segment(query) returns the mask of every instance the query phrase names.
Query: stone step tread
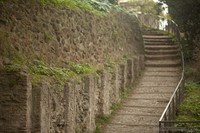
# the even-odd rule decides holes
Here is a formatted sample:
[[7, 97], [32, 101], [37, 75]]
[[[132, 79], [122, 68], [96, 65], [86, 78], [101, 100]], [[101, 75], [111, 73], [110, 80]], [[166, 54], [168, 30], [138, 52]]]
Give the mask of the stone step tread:
[[180, 74], [181, 73], [175, 72], [144, 72], [144, 74], [142, 75], [149, 77], [149, 78], [160, 77], [167, 77], [172, 76], [170, 77], [178, 78]]
[[160, 83], [161, 82], [165, 82], [170, 83], [171, 82], [176, 83], [180, 80], [176, 78], [160, 77], [145, 77], [147, 78], [143, 78], [139, 81], [142, 82], [156, 82]]
[[180, 67], [175, 68], [169, 67], [164, 67], [166, 68], [160, 67], [146, 67], [145, 70], [147, 72], [179, 72], [183, 69]]
[[[137, 91], [133, 91], [135, 92], [129, 97], [127, 98], [132, 99], [140, 99], [138, 100], [142, 99], [140, 100], [145, 99], [150, 100], [148, 99], [157, 100], [161, 100], [161, 99], [165, 100], [170, 99], [171, 95], [172, 94], [166, 93], [168, 94], [164, 93], [166, 94], [156, 93], [158, 94], [155, 93], [151, 94], [145, 93], [147, 94], [141, 94], [139, 93], [138, 95]], [[162, 89], [162, 88], [163, 87], [159, 88]], [[135, 93], [137, 94], [134, 94]]]
[[168, 59], [175, 59], [180, 58], [180, 54], [174, 53], [176, 54], [168, 54], [162, 55], [164, 54], [151, 55], [153, 54], [149, 55], [145, 55], [145, 58], [148, 60], [155, 60]]
[[146, 58], [150, 58], [163, 57], [180, 57], [181, 55], [177, 53], [173, 53], [171, 54], [166, 54], [162, 55], [164, 54], [160, 54], [152, 55], [153, 54], [147, 55], [149, 54], [145, 55]]
[[180, 48], [176, 45], [157, 45], [159, 46], [155, 45], [145, 45], [145, 49], [148, 50], [169, 50], [174, 49], [178, 49]]
[[145, 48], [145, 52], [155, 52], [153, 53], [162, 52], [180, 52], [180, 50], [178, 49], [164, 49], [154, 50], [150, 49], [152, 50], [146, 49]]
[[172, 64], [180, 64], [181, 62], [181, 60], [148, 60], [144, 63], [147, 64], [156, 64], [160, 65], [159, 64], [163, 65], [167, 65], [165, 66]]
[[143, 38], [147, 38], [156, 39], [154, 38], [159, 39], [171, 39], [172, 37], [165, 35], [158, 36], [154, 35], [155, 36], [151, 35], [143, 35]]
[[144, 41], [144, 44], [147, 45], [176, 45], [172, 42], [150, 42]]
[[112, 120], [110, 123], [114, 124], [118, 124], [133, 125], [156, 125], [158, 123], [159, 119], [159, 117], [157, 116], [150, 116], [152, 117], [148, 116], [150, 117], [143, 116], [131, 115], [132, 116], [128, 115], [116, 115]]
[[111, 124], [102, 132], [105, 133], [157, 133], [158, 131], [158, 126], [157, 126], [151, 125], [153, 126], [147, 125], [131, 125], [115, 124]]
[[144, 34], [142, 35], [146, 35], [157, 36], [167, 36], [169, 34], [164, 33], [154, 32], [146, 31], [141, 32]]
[[136, 98], [132, 99], [128, 98], [130, 99], [126, 99], [129, 100], [123, 104], [126, 106], [131, 106], [129, 107], [135, 106], [140, 107], [144, 107], [148, 106], [147, 107], [149, 106], [153, 108], [155, 107], [159, 107], [164, 109], [169, 101], [170, 100], [164, 99], [158, 99], [152, 100], [148, 99], [142, 100], [145, 98], [141, 99], [143, 98], [134, 99]]
[[156, 50], [158, 51], [154, 50], [145, 50], [145, 54], [146, 56], [153, 55], [165, 55], [174, 54], [178, 54], [181, 52], [178, 50]]
[[148, 82], [141, 82], [137, 85], [140, 87], [141, 86], [174, 86], [172, 85], [176, 86], [177, 84], [177, 82], [167, 82], [164, 80], [160, 80], [157, 82], [150, 82], [152, 81]]
[[117, 110], [116, 115], [121, 114], [129, 114], [144, 115], [158, 115], [162, 114], [163, 110], [161, 108], [160, 110], [156, 108], [142, 108], [134, 107], [136, 108], [132, 107], [122, 107], [118, 112]]
[[152, 89], [141, 88], [140, 90], [138, 89], [136, 90], [138, 94], [139, 93], [150, 93], [148, 94], [155, 93], [171, 93], [171, 95], [174, 91], [174, 88], [166, 89], [168, 90], [160, 89], [158, 90], [157, 88], [156, 90], [154, 86]]
[[156, 38], [153, 39], [147, 38], [142, 39], [146, 42], [173, 42], [173, 40], [171, 39], [154, 39]]

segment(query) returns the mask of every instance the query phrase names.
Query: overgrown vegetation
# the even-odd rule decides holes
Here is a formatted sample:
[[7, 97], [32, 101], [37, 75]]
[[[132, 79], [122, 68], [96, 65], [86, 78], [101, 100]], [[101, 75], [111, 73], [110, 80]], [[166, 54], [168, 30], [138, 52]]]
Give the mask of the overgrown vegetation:
[[109, 12], [112, 7], [110, 3], [106, 2], [101, 2], [94, 0], [61, 0], [63, 1], [59, 0], [39, 0], [42, 5], [48, 4], [56, 6], [67, 7], [71, 9], [76, 9], [74, 10], [82, 9], [86, 10], [97, 15], [103, 15], [103, 12]]
[[57, 6], [62, 7], [67, 7], [71, 9], [77, 10], [79, 9], [83, 9], [88, 11], [96, 15], [100, 16], [104, 16], [112, 10], [114, 10], [113, 9], [135, 17], [132, 12], [131, 12], [124, 8], [118, 5], [116, 0], [108, 0], [110, 1], [104, 0], [61, 0], [39, 0], [42, 5], [48, 4], [49, 5]]
[[162, 11], [165, 9], [162, 7], [162, 3], [157, 3], [152, 0], [130, 0], [130, 4], [134, 11], [144, 13], [148, 13], [156, 15], [162, 15]]
[[[177, 113], [177, 117], [176, 120], [183, 121], [193, 121], [200, 120], [200, 87], [199, 80], [197, 80], [196, 75], [196, 74], [192, 68], [191, 70], [191, 66], [187, 66], [185, 70], [186, 71], [185, 76], [186, 77], [185, 90], [184, 95], [185, 97], [179, 108]], [[192, 126], [200, 126], [200, 123], [196, 123], [188, 124], [190, 123], [184, 124], [185, 123], [181, 123], [175, 126], [182, 127], [187, 127], [185, 128]]]
[[103, 115], [98, 115], [100, 116], [97, 116], [95, 120], [96, 126], [96, 128], [95, 133], [101, 133], [101, 130], [104, 124], [109, 122], [110, 118], [111, 120], [111, 115], [107, 116]]
[[46, 64], [40, 60], [35, 60], [32, 62], [28, 61], [28, 59], [21, 53], [17, 53], [19, 54], [16, 54], [10, 58], [10, 63], [4, 66], [7, 71], [25, 71], [29, 73], [33, 76], [33, 79], [34, 81], [43, 76], [46, 76], [51, 77], [60, 81], [66, 80], [70, 78], [75, 77], [79, 75], [89, 74], [97, 72], [96, 71], [96, 70], [92, 65], [85, 63], [75, 63], [71, 62], [68, 66], [64, 68], [58, 67], [52, 67]]
[[200, 48], [200, 14], [199, 16], [200, 8], [200, 1], [198, 0], [159, 0], [165, 3], [169, 6], [169, 12], [171, 17], [179, 26], [180, 31], [185, 34], [185, 43], [184, 47], [185, 47], [187, 54], [186, 56], [187, 62], [193, 62], [191, 61], [199, 62], [200, 56], [197, 52]]
[[[195, 83], [190, 81], [187, 81], [185, 87], [185, 98], [183, 102], [181, 104], [179, 109], [178, 114], [177, 120], [185, 120], [189, 121], [192, 120], [200, 120], [200, 84]], [[200, 127], [200, 122], [199, 125]]]

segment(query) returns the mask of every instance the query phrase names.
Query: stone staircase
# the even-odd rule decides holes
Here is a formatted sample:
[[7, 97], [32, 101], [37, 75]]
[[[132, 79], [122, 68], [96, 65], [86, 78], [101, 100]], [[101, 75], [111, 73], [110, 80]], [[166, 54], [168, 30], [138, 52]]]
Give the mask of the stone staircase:
[[146, 59], [145, 64], [146, 68], [138, 84], [134, 89], [132, 93], [119, 111], [115, 114], [109, 124], [107, 124], [103, 132], [108, 133], [158, 133], [158, 125], [159, 119], [167, 104], [171, 96], [177, 85], [180, 78], [181, 64], [181, 59], [179, 46], [174, 44], [172, 38], [165, 34], [160, 33], [156, 32], [148, 32], [150, 31], [144, 33], [143, 37], [145, 46], [145, 57]]

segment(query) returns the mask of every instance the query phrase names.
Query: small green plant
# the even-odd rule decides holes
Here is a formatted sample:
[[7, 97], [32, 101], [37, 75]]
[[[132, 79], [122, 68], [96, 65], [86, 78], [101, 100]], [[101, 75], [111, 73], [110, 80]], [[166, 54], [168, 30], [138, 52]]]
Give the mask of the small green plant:
[[77, 74], [85, 74], [94, 72], [96, 70], [93, 70], [91, 65], [86, 63], [82, 64], [74, 64], [74, 63], [70, 66], [70, 70]]
[[44, 32], [44, 39], [47, 43], [53, 39], [53, 37], [50, 33], [46, 32]]
[[123, 57], [123, 60], [127, 61], [128, 59], [128, 55], [123, 55], [122, 59]]
[[117, 110], [122, 107], [122, 103], [120, 102], [115, 102], [117, 103], [113, 103], [111, 107], [112, 112], [113, 112]]
[[11, 63], [6, 65], [5, 64], [5, 69], [8, 71], [18, 71], [25, 67], [26, 67], [27, 61], [26, 57], [21, 53], [20, 52], [10, 57], [10, 59]]
[[96, 128], [95, 133], [101, 133], [101, 129], [104, 124], [109, 122], [109, 121], [111, 118], [110, 114], [109, 116], [101, 115], [103, 114], [99, 115], [98, 115], [95, 120], [96, 124]]

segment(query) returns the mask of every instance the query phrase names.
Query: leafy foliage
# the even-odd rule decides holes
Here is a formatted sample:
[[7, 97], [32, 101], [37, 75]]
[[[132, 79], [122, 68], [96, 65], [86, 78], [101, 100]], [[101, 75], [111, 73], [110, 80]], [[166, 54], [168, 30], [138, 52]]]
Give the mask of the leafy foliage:
[[200, 39], [199, 41], [200, 35], [200, 14], [199, 16], [200, 8], [200, 1], [198, 0], [159, 0], [162, 2], [166, 3], [169, 7], [169, 12], [172, 19], [178, 24], [181, 31], [181, 32], [185, 33], [185, 36], [187, 40], [187, 44], [189, 44], [190, 45], [186, 45], [186, 49], [190, 50], [191, 55], [189, 55], [190, 57], [188, 58], [193, 59], [194, 59], [193, 56], [195, 56], [194, 52], [195, 50], [200, 48]]
[[159, 15], [161, 14], [163, 10], [162, 5], [161, 3], [156, 3], [152, 0], [130, 0], [130, 3], [133, 8], [133, 10], [134, 10], [138, 12], [145, 13], [150, 13], [155, 15]]
[[74, 63], [67, 68], [51, 67], [48, 66], [41, 61], [37, 60], [35, 60], [34, 63], [35, 64], [31, 66], [30, 70], [32, 74], [37, 74], [42, 75], [51, 76], [64, 79], [68, 79], [70, 77], [77, 76], [75, 75], [85, 74], [93, 72], [92, 66], [88, 64], [76, 64]]
[[88, 1], [91, 6], [95, 9], [100, 11], [109, 12], [112, 7], [112, 5], [106, 2], [101, 2], [94, 0], [90, 0], [92, 1]]

